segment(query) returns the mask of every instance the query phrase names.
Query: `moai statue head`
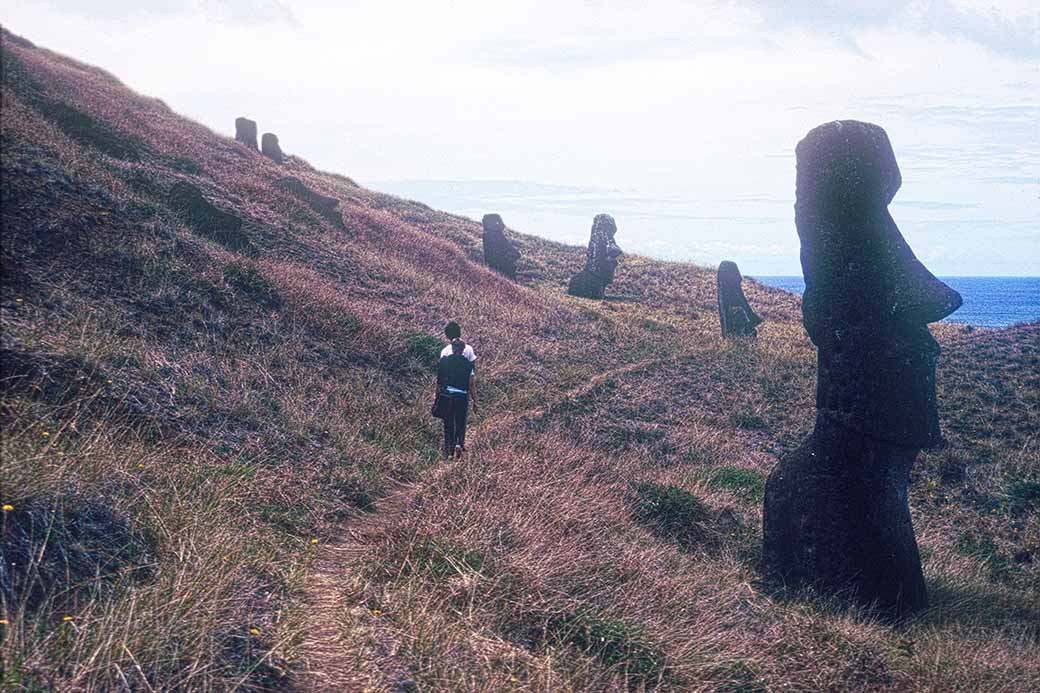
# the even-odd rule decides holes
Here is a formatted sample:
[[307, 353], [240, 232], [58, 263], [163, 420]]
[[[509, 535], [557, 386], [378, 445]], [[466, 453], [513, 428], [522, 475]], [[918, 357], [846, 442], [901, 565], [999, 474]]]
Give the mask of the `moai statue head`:
[[280, 147], [278, 137], [272, 133], [263, 133], [261, 140], [261, 152], [277, 163], [283, 163], [284, 159], [284, 155]]
[[819, 352], [817, 395], [818, 418], [902, 448], [933, 447], [941, 442], [936, 405], [935, 370], [939, 349], [926, 324], [942, 319], [961, 306], [961, 296], [933, 276], [915, 257], [886, 208], [902, 184], [900, 173], [887, 133], [876, 125], [855, 121], [836, 121], [814, 128], [797, 146], [797, 199], [795, 208], [805, 286], [802, 322]]
[[742, 277], [738, 267], [734, 262], [726, 260], [720, 263], [717, 274], [717, 289], [721, 329], [723, 336], [753, 336], [757, 333], [755, 327], [763, 321], [750, 307], [742, 290]]
[[236, 132], [235, 139], [255, 151], [258, 149], [257, 142], [257, 134], [258, 130], [256, 122], [244, 117], [238, 117], [235, 121]]
[[594, 217], [587, 254], [586, 270], [602, 282], [604, 286], [612, 282], [618, 262], [622, 252], [614, 240], [617, 228], [614, 218], [607, 214], [599, 214]]
[[520, 253], [505, 235], [505, 226], [500, 214], [487, 214], [482, 218], [483, 234], [483, 244], [485, 260], [488, 266], [510, 278], [515, 279], [516, 275], [516, 262], [520, 257]]

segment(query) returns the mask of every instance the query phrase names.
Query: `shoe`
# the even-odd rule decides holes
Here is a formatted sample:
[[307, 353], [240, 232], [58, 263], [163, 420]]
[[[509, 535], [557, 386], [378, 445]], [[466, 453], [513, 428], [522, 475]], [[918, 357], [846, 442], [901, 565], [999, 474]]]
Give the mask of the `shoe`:
[[463, 454], [463, 447], [460, 445], [456, 445], [454, 449], [454, 455], [456, 459], [461, 458]]

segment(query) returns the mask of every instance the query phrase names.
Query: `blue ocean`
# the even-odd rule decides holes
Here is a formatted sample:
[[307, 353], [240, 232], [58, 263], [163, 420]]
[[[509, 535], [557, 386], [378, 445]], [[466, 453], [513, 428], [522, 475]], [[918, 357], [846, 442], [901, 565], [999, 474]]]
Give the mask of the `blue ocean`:
[[[1002, 328], [1018, 323], [1040, 320], [1040, 277], [963, 277], [940, 277], [941, 280], [960, 293], [963, 299], [962, 307], [944, 320], [948, 322], [960, 323], [989, 328]], [[799, 294], [805, 290], [803, 276], [761, 276], [754, 278], [765, 284]]]

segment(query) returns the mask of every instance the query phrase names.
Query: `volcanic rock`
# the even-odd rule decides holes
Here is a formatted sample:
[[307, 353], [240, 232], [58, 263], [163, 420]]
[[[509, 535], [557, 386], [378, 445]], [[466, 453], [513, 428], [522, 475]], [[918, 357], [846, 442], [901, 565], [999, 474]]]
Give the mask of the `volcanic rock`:
[[614, 219], [609, 214], [599, 214], [594, 218], [585, 268], [571, 278], [568, 287], [568, 294], [589, 298], [603, 298], [605, 287], [613, 281], [619, 257], [623, 254], [614, 239], [617, 229]]
[[179, 181], [172, 186], [168, 197], [170, 205], [187, 225], [200, 234], [233, 250], [246, 250], [250, 245], [248, 238], [241, 230], [242, 221], [239, 217], [221, 210], [205, 199], [198, 187], [186, 181]]
[[720, 321], [722, 334], [726, 337], [756, 336], [756, 327], [763, 321], [750, 307], [742, 290], [742, 276], [737, 265], [733, 262], [728, 260], [720, 263], [717, 274], [717, 290]]
[[342, 217], [337, 209], [340, 203], [338, 199], [324, 195], [312, 189], [295, 177], [285, 177], [275, 182], [276, 186], [289, 192], [303, 202], [309, 207], [338, 228], [345, 229]]
[[284, 155], [279, 145], [278, 137], [272, 133], [263, 133], [261, 140], [261, 152], [277, 163], [283, 163], [284, 159]]
[[902, 183], [890, 141], [880, 126], [854, 121], [837, 121], [816, 127], [797, 145], [797, 184], [795, 213], [804, 278], [803, 325], [818, 351], [817, 412], [815, 430], [798, 450], [783, 458], [768, 478], [764, 506], [763, 556], [766, 576], [792, 587], [808, 586], [900, 616], [927, 606], [927, 594], [907, 500], [910, 470], [920, 450], [941, 444], [936, 402], [935, 371], [939, 348], [926, 325], [955, 311], [962, 297], [937, 279], [917, 260], [886, 208]]
[[235, 135], [235, 140], [245, 145], [254, 151], [257, 151], [257, 139], [258, 127], [256, 122], [244, 117], [238, 117], [235, 121], [236, 134]]
[[520, 253], [509, 239], [504, 234], [505, 226], [501, 216], [497, 214], [487, 214], [482, 218], [484, 258], [488, 266], [509, 278], [516, 280], [516, 262], [520, 257]]

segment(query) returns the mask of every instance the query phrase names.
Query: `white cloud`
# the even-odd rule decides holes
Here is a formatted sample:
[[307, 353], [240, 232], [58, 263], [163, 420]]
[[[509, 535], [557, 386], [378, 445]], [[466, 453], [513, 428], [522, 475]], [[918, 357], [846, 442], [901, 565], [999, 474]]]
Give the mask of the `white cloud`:
[[[929, 243], [945, 227], [932, 225], [937, 210], [898, 204], [905, 200], [957, 206], [940, 210], [951, 219], [1036, 220], [1040, 148], [1036, 124], [1040, 91], [1035, 62], [1027, 59], [1034, 47], [1037, 10], [1025, 2], [1003, 2], [1000, 8], [936, 0], [863, 2], [807, 1], [604, 3], [416, 3], [247, 0], [170, 0], [158, 3], [12, 2], [5, 6], [5, 24], [35, 42], [107, 69], [141, 92], [160, 97], [177, 110], [231, 135], [235, 116], [248, 115], [279, 136], [285, 149], [325, 168], [366, 180], [511, 180], [629, 191], [594, 203], [624, 209], [634, 192], [646, 199], [619, 234], [667, 244], [693, 259], [715, 263], [711, 241], [789, 248], [788, 270], [797, 272], [797, 246], [787, 202], [793, 198], [793, 147], [809, 128], [834, 118], [860, 118], [884, 125], [892, 138], [905, 180], [894, 207], [900, 224]], [[519, 230], [565, 237], [586, 235], [588, 223], [518, 209]], [[983, 274], [1001, 248], [999, 226], [975, 242], [979, 252], [950, 262], [974, 263]], [[1040, 242], [1013, 259], [1027, 272], [1040, 265]], [[971, 274], [975, 268], [933, 267], [939, 273]], [[544, 197], [514, 204], [547, 205]]]

